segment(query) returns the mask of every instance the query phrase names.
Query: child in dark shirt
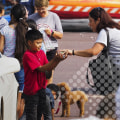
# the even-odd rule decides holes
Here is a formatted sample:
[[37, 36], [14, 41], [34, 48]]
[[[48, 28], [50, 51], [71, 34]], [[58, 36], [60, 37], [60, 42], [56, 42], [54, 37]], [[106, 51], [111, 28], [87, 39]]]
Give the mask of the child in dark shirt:
[[[50, 104], [51, 112], [52, 116], [52, 120], [54, 120], [54, 100], [56, 100], [58, 98], [59, 94], [59, 87], [56, 85], [52, 83], [53, 84], [49, 84], [46, 89], [46, 94], [48, 97]], [[50, 108], [46, 107], [46, 111], [47, 110]]]

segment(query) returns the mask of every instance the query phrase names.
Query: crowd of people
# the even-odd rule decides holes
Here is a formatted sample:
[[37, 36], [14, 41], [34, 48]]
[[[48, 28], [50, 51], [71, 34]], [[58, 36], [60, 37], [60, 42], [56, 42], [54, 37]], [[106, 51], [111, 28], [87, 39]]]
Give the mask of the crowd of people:
[[[11, 57], [15, 58], [19, 61], [20, 65], [20, 71], [14, 74], [19, 86], [18, 88], [13, 86], [15, 92], [17, 91], [14, 99], [17, 100], [16, 107], [10, 109], [17, 112], [17, 119], [22, 120], [42, 120], [40, 119], [49, 120], [54, 120], [54, 101], [58, 96], [59, 87], [53, 83], [53, 78], [54, 68], [62, 61], [66, 59], [68, 55], [78, 56], [85, 57], [91, 57], [100, 53], [107, 44], [107, 38], [106, 29], [109, 33], [109, 55], [111, 59], [111, 64], [117, 65], [117, 70], [113, 78], [119, 83], [120, 73], [120, 39], [120, 25], [114, 21], [112, 19], [110, 16], [103, 8], [99, 7], [92, 9], [89, 14], [89, 26], [91, 27], [92, 31], [98, 33], [98, 36], [95, 43], [92, 48], [84, 50], [73, 50], [65, 49], [58, 52], [58, 44], [57, 40], [62, 39], [63, 35], [63, 31], [61, 23], [59, 16], [55, 13], [48, 11], [49, 0], [20, 0], [16, 1], [8, 0], [13, 5], [10, 12], [10, 22], [3, 18], [4, 12], [4, 6], [0, 3], [0, 52], [7, 57]], [[120, 120], [120, 88], [118, 84], [118, 88], [114, 91], [115, 99], [115, 110], [116, 118], [115, 119]]]
[[[6, 56], [9, 57], [14, 57], [19, 60], [19, 61], [21, 68], [19, 72], [15, 73], [15, 75], [16, 79], [19, 84], [17, 98], [14, 99], [17, 99], [17, 114], [18, 119], [32, 119], [36, 120], [38, 119], [36, 115], [38, 111], [39, 113], [39, 119], [41, 119], [41, 115], [43, 114], [44, 119], [49, 120], [55, 119], [54, 118], [54, 97], [57, 93], [58, 91], [58, 87], [54, 84], [52, 84], [52, 87], [46, 89], [46, 86], [49, 85], [46, 79], [50, 78], [52, 73], [51, 70], [55, 68], [60, 61], [64, 59], [60, 53], [56, 53], [57, 48], [51, 49], [48, 51], [52, 50], [55, 52], [51, 52], [49, 56], [51, 57], [50, 61], [48, 64], [48, 59], [46, 58], [46, 54], [47, 50], [45, 47], [43, 39], [43, 35], [38, 29], [38, 24], [37, 26], [36, 22], [31, 19], [27, 19], [28, 17], [29, 9], [27, 9], [27, 6], [25, 6], [20, 3], [16, 3], [12, 8], [10, 13], [10, 17], [11, 19], [9, 23], [4, 20], [4, 21], [2, 19], [1, 25], [1, 29], [0, 52]], [[23, 55], [29, 48], [31, 52], [32, 52], [35, 59], [34, 60], [32, 56], [33, 61], [38, 63], [38, 67], [37, 64], [33, 67], [31, 66], [32, 64], [26, 69], [24, 67], [25, 64], [23, 62], [24, 60]], [[55, 24], [49, 27], [50, 28], [44, 28], [44, 32], [45, 30], [46, 29], [46, 33], [43, 34], [50, 34], [49, 35], [50, 41], [53, 41], [51, 40], [53, 33], [51, 32], [52, 28], [55, 36], [61, 37], [62, 32], [59, 36], [59, 31], [57, 34], [57, 30], [59, 30], [56, 26], [60, 21], [58, 17], [55, 13], [54, 16], [57, 17], [58, 22]], [[48, 0], [45, 1], [43, 0], [37, 5], [47, 8], [46, 9], [42, 11], [42, 14], [48, 14], [47, 7], [48, 7]], [[3, 14], [4, 9], [2, 6], [1, 11], [1, 19]], [[32, 79], [26, 80], [29, 78], [25, 75], [31, 75], [32, 77], [28, 76]], [[32, 67], [31, 69], [31, 73], [28, 74], [28, 68], [30, 71], [30, 67]], [[27, 86], [31, 86], [29, 89], [25, 87]], [[46, 24], [45, 20], [42, 27], [44, 27], [44, 24]], [[30, 83], [32, 85], [25, 85], [25, 83], [28, 84]], [[52, 40], [56, 42], [57, 43], [56, 39]], [[35, 103], [32, 106], [31, 102]], [[28, 35], [31, 39], [27, 38]], [[14, 89], [15, 92], [18, 89]], [[30, 117], [32, 112], [32, 118]], [[5, 21], [5, 24], [2, 23]], [[62, 27], [60, 26], [61, 27], [61, 31], [62, 31]], [[29, 61], [30, 59], [31, 58], [27, 59]], [[31, 36], [29, 35], [33, 35], [33, 36], [30, 37]], [[33, 44], [31, 47], [31, 43]], [[27, 101], [31, 101], [30, 103]], [[25, 103], [25, 107], [24, 109], [24, 105]], [[27, 74], [24, 73], [27, 72]], [[38, 2], [40, 1], [35, 1]], [[34, 88], [33, 86], [34, 83]], [[31, 96], [30, 98], [28, 97]], [[37, 106], [35, 105], [38, 104]], [[36, 107], [39, 106], [41, 107]]]

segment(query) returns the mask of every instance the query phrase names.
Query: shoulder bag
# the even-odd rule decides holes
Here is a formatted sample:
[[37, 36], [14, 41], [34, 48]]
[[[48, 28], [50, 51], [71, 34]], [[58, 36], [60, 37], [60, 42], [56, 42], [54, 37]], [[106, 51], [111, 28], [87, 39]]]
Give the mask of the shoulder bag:
[[[107, 47], [104, 47], [104, 48], [98, 56], [97, 58], [89, 61], [89, 66], [88, 64], [87, 72], [86, 76], [87, 82], [91, 87], [95, 89], [97, 95], [98, 94], [103, 95], [107, 95], [115, 91], [114, 85], [113, 83], [114, 81], [113, 76], [112, 65], [110, 61], [110, 58], [108, 54], [109, 48], [109, 33], [106, 29], [107, 39]], [[93, 86], [90, 82], [88, 74], [88, 70], [90, 70], [93, 80]]]

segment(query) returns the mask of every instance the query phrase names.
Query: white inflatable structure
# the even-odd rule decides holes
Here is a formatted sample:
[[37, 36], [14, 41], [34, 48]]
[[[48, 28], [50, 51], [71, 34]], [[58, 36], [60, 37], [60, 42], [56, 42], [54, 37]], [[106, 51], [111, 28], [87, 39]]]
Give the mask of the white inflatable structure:
[[9, 57], [7, 57], [3, 55], [0, 54], [0, 120], [16, 120], [16, 112], [17, 98], [17, 94], [18, 84], [14, 75], [14, 73], [19, 71], [20, 69], [20, 65], [17, 59]]

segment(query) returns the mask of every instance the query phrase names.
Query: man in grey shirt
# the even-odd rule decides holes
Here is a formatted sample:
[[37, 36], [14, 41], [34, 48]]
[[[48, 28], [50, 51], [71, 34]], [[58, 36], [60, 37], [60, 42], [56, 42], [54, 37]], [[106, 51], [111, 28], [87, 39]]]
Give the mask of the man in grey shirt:
[[[61, 39], [63, 35], [63, 31], [61, 23], [59, 16], [55, 13], [51, 12], [47, 10], [48, 6], [48, 0], [45, 0], [46, 2], [47, 3], [41, 1], [45, 1], [44, 0], [38, 1], [40, 0], [35, 0], [35, 5], [37, 9], [38, 12], [31, 15], [30, 15], [28, 19], [33, 19], [37, 24], [37, 28], [43, 33], [44, 41], [47, 52], [48, 52], [55, 49], [55, 48], [59, 48], [58, 47], [57, 39]], [[50, 60], [53, 58], [49, 59], [49, 58], [48, 56], [48, 60]]]

